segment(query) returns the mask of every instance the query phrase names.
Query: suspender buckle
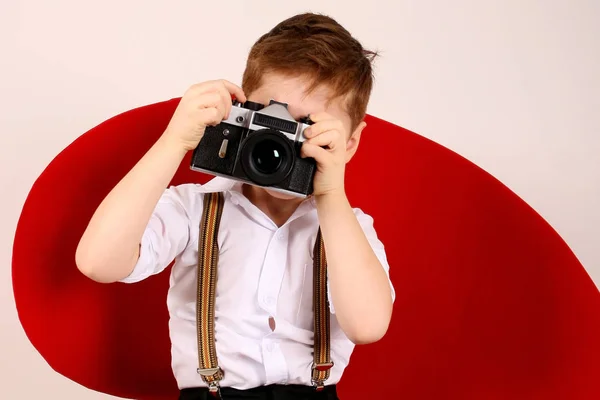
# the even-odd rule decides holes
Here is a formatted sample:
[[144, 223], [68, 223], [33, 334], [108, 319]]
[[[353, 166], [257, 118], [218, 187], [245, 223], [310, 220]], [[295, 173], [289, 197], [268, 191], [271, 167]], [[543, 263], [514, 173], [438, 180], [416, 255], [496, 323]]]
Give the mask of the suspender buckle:
[[202, 376], [208, 387], [210, 395], [218, 399], [222, 399], [221, 395], [219, 382], [222, 378], [224, 374], [220, 367], [216, 366], [218, 367], [212, 368], [198, 368], [197, 373]]
[[197, 371], [198, 374], [204, 377], [211, 377], [217, 374], [218, 373], [222, 373], [221, 368], [217, 366], [218, 367], [212, 368], [206, 368], [204, 369], [198, 368]]
[[220, 387], [217, 381], [213, 381], [208, 384], [209, 394], [213, 396], [215, 399], [220, 400], [222, 399], [221, 390], [220, 392]]
[[[312, 377], [311, 381], [313, 386], [315, 387], [316, 391], [320, 391], [324, 389], [325, 385], [324, 384], [329, 375], [328, 373], [330, 369], [334, 366], [334, 362], [316, 363], [314, 361], [311, 367], [312, 371]], [[322, 375], [319, 373], [325, 373]]]
[[208, 384], [209, 393], [211, 394], [218, 399], [221, 399], [221, 396], [220, 387], [217, 381], [213, 381], [209, 383]]
[[331, 369], [334, 365], [334, 363], [333, 362], [319, 363], [315, 363], [313, 362], [312, 366], [312, 370], [315, 370], [321, 372], [325, 372]]

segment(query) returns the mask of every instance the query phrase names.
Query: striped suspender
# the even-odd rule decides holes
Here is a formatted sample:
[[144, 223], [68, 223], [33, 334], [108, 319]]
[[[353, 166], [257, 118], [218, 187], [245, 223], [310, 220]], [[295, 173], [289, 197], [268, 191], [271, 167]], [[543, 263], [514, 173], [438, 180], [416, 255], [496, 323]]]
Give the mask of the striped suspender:
[[313, 255], [313, 290], [314, 324], [314, 348], [313, 355], [312, 376], [311, 381], [317, 390], [322, 390], [324, 386], [324, 382], [329, 378], [330, 370], [333, 366], [330, 356], [330, 319], [329, 304], [327, 294], [327, 264], [324, 245], [320, 229], [319, 229]]
[[211, 393], [220, 397], [219, 382], [223, 377], [223, 372], [218, 365], [215, 345], [214, 324], [214, 317], [215, 297], [219, 251], [217, 242], [220, 219], [224, 202], [223, 193], [206, 193], [204, 200], [203, 214], [200, 223], [197, 280], [197, 296], [196, 309], [199, 367], [197, 371], [208, 386]]
[[[217, 269], [219, 251], [217, 240], [220, 220], [224, 203], [224, 197], [222, 193], [206, 193], [204, 200], [203, 214], [200, 223], [197, 281], [197, 323], [199, 367], [197, 371], [208, 386], [211, 393], [220, 399], [220, 382], [224, 375], [218, 364], [215, 345], [214, 322], [214, 315]], [[333, 363], [330, 358], [330, 315], [327, 294], [327, 265], [324, 246], [320, 229], [319, 229], [314, 249], [313, 284], [314, 326], [314, 355], [311, 370], [311, 381], [316, 390], [322, 390], [329, 376]]]

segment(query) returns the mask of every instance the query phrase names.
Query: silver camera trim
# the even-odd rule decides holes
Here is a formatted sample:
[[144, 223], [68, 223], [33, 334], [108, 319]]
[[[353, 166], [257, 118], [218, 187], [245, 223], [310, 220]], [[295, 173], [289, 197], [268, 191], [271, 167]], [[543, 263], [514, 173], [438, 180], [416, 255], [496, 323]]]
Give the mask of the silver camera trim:
[[222, 122], [254, 131], [265, 129], [269, 128], [253, 123], [254, 119], [254, 114], [260, 114], [296, 123], [296, 130], [294, 134], [276, 129], [279, 132], [287, 137], [287, 138], [296, 142], [302, 142], [306, 140], [304, 132], [310, 125], [296, 121], [288, 111], [285, 103], [274, 102], [260, 110], [256, 111], [243, 108], [241, 104], [232, 106], [229, 118], [222, 121]]

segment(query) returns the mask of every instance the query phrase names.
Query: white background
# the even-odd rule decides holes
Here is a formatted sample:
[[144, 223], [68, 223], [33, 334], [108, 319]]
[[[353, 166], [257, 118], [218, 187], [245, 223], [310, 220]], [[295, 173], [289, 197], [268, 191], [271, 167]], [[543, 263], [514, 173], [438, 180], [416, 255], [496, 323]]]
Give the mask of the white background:
[[3, 189], [0, 204], [0, 399], [104, 399], [108, 396], [88, 391], [53, 372], [29, 344], [18, 322], [12, 295], [10, 265], [13, 235], [20, 210], [33, 181], [58, 152], [82, 133], [111, 116], [137, 106], [180, 96], [191, 83], [224, 77], [239, 84], [247, 52], [256, 39], [282, 19], [307, 10], [331, 14], [369, 48], [382, 51], [376, 65], [377, 82], [368, 112], [436, 140], [485, 168], [521, 196], [556, 228], [575, 252], [597, 284], [600, 280], [600, 25], [600, 2], [595, 0], [413, 1], [234, 1], [103, 0], [98, 2], [69, 0], [41, 1], [1, 0], [0, 11], [0, 184]]

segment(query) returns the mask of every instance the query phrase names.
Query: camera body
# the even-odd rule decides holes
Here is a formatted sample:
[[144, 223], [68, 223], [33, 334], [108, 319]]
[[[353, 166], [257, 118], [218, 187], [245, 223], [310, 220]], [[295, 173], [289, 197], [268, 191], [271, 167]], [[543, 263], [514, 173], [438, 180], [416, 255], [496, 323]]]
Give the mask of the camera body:
[[305, 139], [304, 132], [312, 123], [307, 117], [297, 122], [288, 111], [287, 104], [271, 100], [268, 106], [249, 101], [242, 104], [234, 100], [229, 117], [217, 125], [206, 127], [203, 137], [192, 154], [191, 169], [212, 175], [224, 177], [300, 197], [305, 197], [313, 193], [313, 181], [317, 163], [311, 158], [302, 158], [300, 154], [301, 146]]

